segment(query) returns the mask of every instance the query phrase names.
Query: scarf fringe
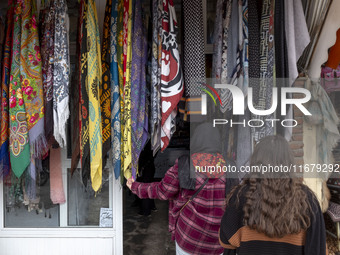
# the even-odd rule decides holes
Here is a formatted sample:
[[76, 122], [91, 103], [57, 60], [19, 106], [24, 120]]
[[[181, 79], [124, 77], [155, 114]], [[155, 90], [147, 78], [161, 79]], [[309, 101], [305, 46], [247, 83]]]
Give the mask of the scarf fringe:
[[30, 145], [31, 155], [33, 158], [41, 159], [45, 156], [48, 151], [48, 144], [44, 133], [41, 133], [34, 141], [30, 141]]
[[68, 105], [68, 101], [65, 108], [65, 109], [60, 111], [60, 115], [58, 109], [58, 123], [59, 121], [58, 127], [54, 129], [54, 137], [55, 139], [58, 143], [61, 148], [65, 147], [67, 145], [66, 132], [66, 124], [69, 118], [70, 114], [69, 108]]
[[0, 165], [0, 179], [5, 179], [3, 178], [7, 177], [10, 172], [9, 161], [5, 158], [1, 160]]

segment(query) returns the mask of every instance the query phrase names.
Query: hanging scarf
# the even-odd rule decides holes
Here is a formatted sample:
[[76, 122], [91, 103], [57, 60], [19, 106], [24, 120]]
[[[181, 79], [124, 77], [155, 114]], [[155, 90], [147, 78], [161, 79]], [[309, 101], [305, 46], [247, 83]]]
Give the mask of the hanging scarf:
[[82, 119], [81, 106], [82, 104], [80, 99], [82, 91], [81, 93], [82, 86], [81, 82], [82, 76], [81, 71], [82, 57], [81, 59], [82, 35], [83, 23], [84, 1], [80, 1], [78, 20], [77, 38], [76, 45], [76, 53], [77, 59], [76, 66], [77, 76], [74, 76], [74, 80], [71, 84], [70, 88], [71, 98], [70, 96], [71, 104], [71, 109], [73, 109], [71, 112], [71, 122], [72, 130], [71, 137], [72, 145], [71, 143], [72, 149], [71, 174], [73, 174], [79, 162], [80, 154], [80, 146]]
[[89, 129], [89, 93], [87, 88], [88, 70], [88, 49], [87, 45], [88, 29], [88, 21], [87, 17], [88, 7], [88, 0], [84, 0], [83, 3], [84, 8], [83, 15], [83, 20], [81, 42], [81, 93], [80, 98], [81, 106], [81, 127], [80, 148], [80, 152], [82, 171], [82, 175], [83, 183], [86, 188], [87, 185], [87, 181], [90, 177], [90, 152]]
[[[260, 56], [261, 60], [260, 65], [260, 84], [258, 104], [255, 108], [260, 110], [269, 109], [272, 104], [272, 91], [274, 80], [273, 81], [274, 73], [275, 60], [274, 35], [274, 16], [275, 0], [264, 0], [263, 2], [261, 20], [260, 34], [261, 36], [261, 45]], [[254, 119], [262, 119], [265, 124], [261, 127], [255, 129], [254, 135], [254, 139], [257, 141], [266, 136], [273, 134], [274, 131], [270, 121], [264, 121], [264, 118], [272, 119], [272, 115], [267, 116], [255, 116]]]
[[131, 96], [131, 65], [132, 49], [131, 45], [132, 27], [132, 0], [129, 1], [128, 18], [127, 22], [128, 24], [127, 29], [128, 33], [127, 40], [126, 68], [125, 78], [124, 93], [124, 103], [123, 128], [123, 151], [122, 149], [123, 156], [124, 177], [127, 179], [131, 177], [131, 162], [132, 158], [131, 151]]
[[68, 119], [69, 115], [69, 69], [70, 65], [69, 60], [68, 33], [68, 24], [67, 5], [65, 0], [55, 0], [55, 36], [54, 59], [54, 65], [53, 69], [54, 73], [53, 80], [53, 109], [54, 131], [54, 137], [61, 147], [66, 146], [66, 123]]
[[111, 144], [112, 162], [114, 169], [115, 177], [117, 180], [120, 174], [121, 166], [121, 141], [121, 136], [120, 113], [121, 106], [120, 101], [120, 94], [118, 60], [117, 52], [118, 46], [118, 42], [117, 38], [119, 33], [119, 29], [117, 32], [118, 18], [118, 0], [113, 0], [112, 3], [111, 22], [110, 45], [110, 66], [111, 88]]
[[7, 25], [2, 64], [2, 68], [1, 91], [1, 106], [0, 135], [0, 176], [5, 176], [9, 173], [10, 167], [8, 150], [9, 142], [9, 89], [11, 61], [11, 51], [13, 34], [14, 22], [14, 7], [12, 3], [9, 3], [10, 7], [7, 14]]
[[[232, 6], [233, 0], [229, 0], [224, 2], [223, 6], [222, 23], [223, 28], [222, 33], [223, 33], [222, 40], [221, 64], [221, 73], [220, 80], [221, 78], [221, 83], [225, 83], [229, 82], [228, 70], [228, 42], [230, 42], [229, 35], [229, 30], [233, 31], [230, 27], [231, 16]], [[221, 104], [220, 108], [222, 113], [225, 113], [229, 108], [230, 110], [230, 91], [225, 89], [220, 91], [220, 96], [222, 104]], [[235, 24], [237, 20], [233, 20], [234, 25]], [[233, 9], [234, 13], [236, 13], [236, 9]], [[233, 66], [229, 66], [229, 69], [233, 68]], [[232, 45], [229, 45], [230, 49]], [[233, 56], [229, 56], [229, 58], [231, 57]]]
[[97, 192], [101, 186], [102, 182], [102, 135], [101, 116], [99, 96], [100, 80], [102, 76], [100, 48], [100, 37], [98, 25], [97, 12], [94, 0], [89, 0], [87, 16], [87, 26], [89, 50], [87, 54], [88, 64], [88, 68], [87, 83], [89, 95], [89, 126], [90, 148], [91, 179], [93, 190]]
[[49, 146], [52, 145], [53, 139], [53, 75], [54, 49], [55, 19], [55, 8], [52, 3], [49, 7], [42, 11], [41, 16], [41, 48], [42, 64], [43, 86], [44, 97], [45, 119], [45, 136]]
[[201, 0], [184, 0], [183, 3], [184, 36], [184, 54], [183, 68], [185, 88], [185, 97], [196, 96], [200, 96], [201, 92], [199, 84], [201, 82], [205, 82], [206, 75], [205, 72], [204, 37], [203, 16], [203, 8]]
[[146, 76], [147, 54], [147, 43], [146, 32], [143, 26], [141, 0], [136, 0], [135, 5], [135, 9], [132, 44], [132, 59], [131, 82], [131, 110], [132, 130], [131, 134], [132, 146], [132, 175], [135, 180], [138, 167], [138, 162], [140, 154], [145, 145], [148, 134], [148, 117], [146, 109]]
[[163, 3], [162, 26], [162, 55], [161, 78], [161, 99], [162, 119], [161, 126], [162, 124], [161, 137], [161, 150], [164, 151], [169, 144], [171, 137], [175, 130], [175, 120], [177, 113], [177, 105], [181, 98], [184, 90], [180, 58], [179, 51], [176, 39], [177, 25], [176, 13], [174, 7], [173, 0], [164, 0]]
[[[123, 66], [124, 58], [124, 0], [117, 0], [118, 2], [117, 10], [118, 14], [117, 21], [117, 38], [118, 36], [117, 53], [118, 70], [119, 78], [119, 83], [120, 103], [120, 118], [122, 123], [122, 119], [124, 115], [124, 64]], [[120, 161], [121, 171], [120, 171], [122, 176], [124, 172], [123, 169], [124, 169], [123, 164], [124, 163], [123, 156], [123, 138], [124, 126], [120, 122], [121, 133], [120, 131], [121, 136], [120, 145], [121, 143], [120, 154], [121, 159]]]
[[223, 0], [217, 0], [216, 7], [216, 13], [214, 31], [214, 37], [213, 52], [212, 73], [212, 78], [214, 78], [218, 81], [221, 77], [221, 68], [222, 52], [223, 30], [223, 26], [222, 21], [223, 23]]
[[151, 85], [151, 125], [150, 129], [151, 129], [150, 133], [151, 137], [151, 148], [154, 156], [160, 148], [160, 143], [161, 138], [160, 136], [161, 124], [160, 89], [160, 84], [159, 61], [159, 46], [161, 43], [159, 39], [160, 35], [161, 13], [160, 9], [158, 8], [160, 0], [153, 0], [152, 5], [152, 15], [153, 13], [152, 20], [153, 33], [152, 38], [152, 60], [151, 66], [152, 64]]
[[[28, 166], [30, 162], [30, 150], [28, 136], [28, 126], [26, 118], [26, 114], [23, 95], [26, 91], [27, 86], [29, 86], [27, 90], [28, 93], [32, 94], [32, 88], [29, 79], [23, 80], [23, 85], [21, 87], [20, 76], [20, 69], [21, 35], [22, 11], [23, 5], [21, 2], [17, 2], [15, 6], [13, 38], [12, 59], [10, 81], [9, 89], [10, 91], [9, 105], [10, 123], [10, 152], [11, 166], [12, 170], [17, 177], [21, 176]], [[22, 89], [23, 86], [24, 91]]]
[[123, 74], [124, 72], [123, 79], [123, 89], [126, 83], [127, 73], [126, 75], [127, 63], [127, 59], [128, 61], [127, 55], [128, 47], [128, 43], [129, 29], [128, 31], [129, 23], [129, 19], [131, 18], [129, 15], [129, 6], [130, 0], [123, 0]]
[[102, 150], [103, 160], [103, 166], [105, 166], [108, 154], [111, 147], [111, 91], [110, 59], [110, 40], [111, 18], [112, 0], [107, 0], [105, 11], [103, 34], [102, 55], [101, 54], [102, 64], [102, 81], [100, 89], [101, 118], [102, 124], [102, 142], [103, 146]]

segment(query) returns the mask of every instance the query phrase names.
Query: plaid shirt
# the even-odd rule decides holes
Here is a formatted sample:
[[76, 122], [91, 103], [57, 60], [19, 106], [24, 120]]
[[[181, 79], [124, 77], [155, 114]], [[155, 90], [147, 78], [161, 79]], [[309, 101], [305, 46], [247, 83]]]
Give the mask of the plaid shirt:
[[[165, 200], [169, 200], [169, 230], [172, 234], [172, 239], [176, 241], [183, 250], [191, 254], [207, 254], [211, 255], [223, 253], [223, 249], [219, 243], [218, 232], [224, 211], [225, 193], [225, 188], [226, 182], [225, 178], [211, 178], [205, 185], [195, 198], [189, 203], [184, 208], [180, 213], [181, 208], [200, 187], [205, 180], [201, 177], [196, 177], [196, 185], [195, 190], [180, 189], [178, 174], [178, 159], [174, 166], [167, 171], [161, 182], [145, 183], [134, 182], [131, 188], [132, 192], [141, 198], [148, 198]], [[221, 159], [222, 155], [217, 155], [216, 162]], [[195, 166], [196, 164], [194, 158], [192, 158]], [[201, 161], [198, 165], [202, 165]]]

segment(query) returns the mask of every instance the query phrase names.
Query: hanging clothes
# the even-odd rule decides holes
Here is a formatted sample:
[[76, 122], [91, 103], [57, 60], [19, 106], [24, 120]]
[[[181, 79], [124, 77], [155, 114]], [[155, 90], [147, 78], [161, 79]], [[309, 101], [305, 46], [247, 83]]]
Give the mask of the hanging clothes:
[[88, 29], [88, 21], [87, 17], [88, 7], [88, 0], [82, 0], [84, 8], [83, 15], [83, 22], [79, 24], [82, 26], [81, 47], [81, 68], [80, 72], [81, 80], [81, 93], [80, 97], [81, 107], [81, 128], [80, 146], [80, 154], [82, 171], [82, 175], [83, 183], [86, 188], [87, 184], [87, 181], [90, 177], [90, 152], [89, 119], [89, 94], [87, 86], [88, 74], [88, 49], [87, 45]]
[[[255, 108], [261, 110], [266, 110], [270, 108], [272, 104], [272, 89], [274, 86], [275, 54], [274, 39], [274, 20], [275, 0], [264, 0], [262, 8], [260, 33], [261, 35], [260, 60], [261, 58], [260, 67], [260, 73], [259, 96], [258, 103]], [[271, 121], [263, 121], [264, 116], [254, 116], [254, 119], [261, 119], [264, 123], [260, 128], [255, 128], [254, 137], [255, 141], [258, 141], [262, 138], [266, 136], [274, 134], [274, 129], [271, 125]], [[265, 118], [273, 119], [272, 115], [270, 115]]]
[[102, 60], [102, 79], [100, 91], [101, 118], [102, 126], [102, 142], [103, 146], [102, 150], [103, 158], [103, 166], [105, 167], [108, 154], [111, 147], [111, 84], [110, 63], [111, 57], [110, 52], [111, 48], [110, 44], [111, 36], [110, 38], [112, 4], [112, 0], [107, 0], [105, 9], [105, 13], [103, 29], [103, 33], [102, 54], [101, 58]]
[[132, 151], [132, 175], [135, 180], [138, 169], [138, 162], [140, 154], [146, 143], [148, 136], [148, 114], [146, 110], [146, 72], [148, 52], [147, 49], [147, 35], [143, 25], [141, 0], [136, 0], [135, 3], [134, 19], [132, 41], [132, 59], [131, 82], [131, 123], [132, 131], [131, 129]]
[[132, 0], [125, 0], [124, 5], [124, 14], [126, 14], [125, 7], [127, 5], [126, 2], [128, 2], [128, 8], [127, 19], [126, 21], [124, 17], [124, 27], [127, 22], [127, 30], [123, 30], [127, 33], [126, 40], [126, 58], [124, 58], [125, 67], [126, 69], [124, 77], [125, 78], [124, 91], [124, 112], [122, 124], [123, 126], [123, 151], [122, 149], [123, 157], [123, 172], [126, 179], [131, 178], [131, 162], [132, 158], [131, 151], [132, 144], [131, 143], [131, 69], [132, 49], [131, 45], [132, 27]]
[[79, 4], [78, 17], [77, 29], [76, 50], [77, 61], [76, 64], [77, 75], [74, 76], [74, 81], [70, 85], [70, 101], [72, 111], [71, 112], [71, 128], [72, 126], [71, 134], [72, 148], [71, 171], [72, 176], [78, 165], [80, 157], [80, 150], [82, 123], [82, 106], [81, 98], [82, 90], [82, 83], [81, 85], [82, 75], [81, 71], [82, 69], [82, 57], [81, 53], [83, 28], [84, 2], [85, 1], [81, 0]]
[[51, 5], [41, 11], [40, 19], [41, 29], [40, 35], [41, 41], [42, 70], [43, 80], [44, 103], [45, 113], [45, 136], [49, 147], [51, 146], [54, 140], [53, 137], [54, 130], [53, 109], [53, 99], [54, 63], [54, 58], [55, 18], [55, 7], [54, 2], [51, 2]]
[[89, 45], [87, 55], [88, 70], [87, 79], [87, 87], [89, 95], [89, 127], [90, 149], [91, 182], [93, 190], [97, 192], [101, 186], [102, 182], [102, 135], [101, 114], [99, 97], [100, 81], [102, 74], [100, 48], [100, 37], [98, 25], [97, 12], [94, 0], [89, 0], [86, 16], [88, 29], [87, 30], [87, 45]]
[[162, 55], [161, 78], [161, 99], [162, 119], [161, 126], [162, 124], [161, 137], [161, 150], [164, 151], [169, 144], [171, 137], [175, 131], [175, 121], [177, 113], [177, 105], [181, 98], [184, 91], [183, 77], [182, 72], [179, 52], [176, 38], [177, 26], [177, 21], [174, 7], [173, 0], [163, 0], [162, 27]]
[[212, 78], [217, 80], [217, 81], [221, 79], [222, 49], [223, 23], [222, 25], [223, 19], [223, 9], [224, 11], [223, 4], [223, 0], [217, 0], [216, 7], [216, 15], [215, 19], [214, 36], [213, 52], [212, 73]]
[[53, 80], [53, 109], [54, 131], [54, 137], [60, 146], [62, 147], [66, 146], [66, 124], [69, 117], [69, 73], [70, 75], [69, 51], [68, 28], [69, 24], [67, 12], [67, 5], [65, 0], [55, 0], [55, 32], [54, 55], [54, 64], [53, 69], [54, 73]]
[[183, 53], [184, 51], [183, 60], [183, 72], [185, 87], [185, 97], [197, 96], [201, 96], [200, 84], [201, 82], [205, 83], [206, 74], [205, 70], [204, 39], [203, 16], [203, 8], [201, 0], [183, 0], [183, 12], [184, 34]]
[[161, 34], [161, 21], [162, 5], [159, 5], [159, 0], [153, 0], [152, 3], [152, 46], [151, 63], [152, 67], [151, 82], [151, 119], [150, 124], [151, 147], [154, 157], [161, 146], [161, 111], [160, 100], [161, 96], [160, 91], [160, 64], [159, 47], [161, 44], [160, 38]]
[[1, 106], [0, 133], [0, 176], [6, 176], [10, 172], [9, 147], [9, 89], [11, 64], [12, 60], [11, 50], [13, 36], [14, 22], [14, 4], [9, 0], [9, 8], [7, 14], [7, 26], [5, 35], [5, 39], [2, 63], [2, 67], [1, 74], [2, 72], [1, 87]]
[[118, 62], [118, 48], [119, 44], [118, 39], [119, 31], [122, 30], [117, 30], [118, 26], [118, 12], [119, 0], [112, 0], [111, 22], [110, 29], [110, 66], [111, 88], [111, 147], [112, 161], [116, 180], [120, 176], [121, 164], [121, 122], [120, 113], [121, 107], [120, 84]]

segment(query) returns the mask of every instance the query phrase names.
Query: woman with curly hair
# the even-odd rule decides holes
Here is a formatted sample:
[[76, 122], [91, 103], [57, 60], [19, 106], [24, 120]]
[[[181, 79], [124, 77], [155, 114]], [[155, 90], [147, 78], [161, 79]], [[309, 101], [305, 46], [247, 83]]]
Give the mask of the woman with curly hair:
[[[221, 222], [220, 233], [220, 243], [225, 249], [224, 254], [251, 255], [303, 255], [321, 255], [326, 254], [326, 240], [324, 219], [318, 202], [312, 191], [303, 184], [302, 180], [287, 173], [268, 173], [264, 175], [255, 174], [249, 175], [227, 195], [225, 212]], [[282, 136], [269, 136], [262, 139], [257, 145], [251, 158], [250, 167], [289, 166], [294, 165], [294, 157], [287, 141]]]

